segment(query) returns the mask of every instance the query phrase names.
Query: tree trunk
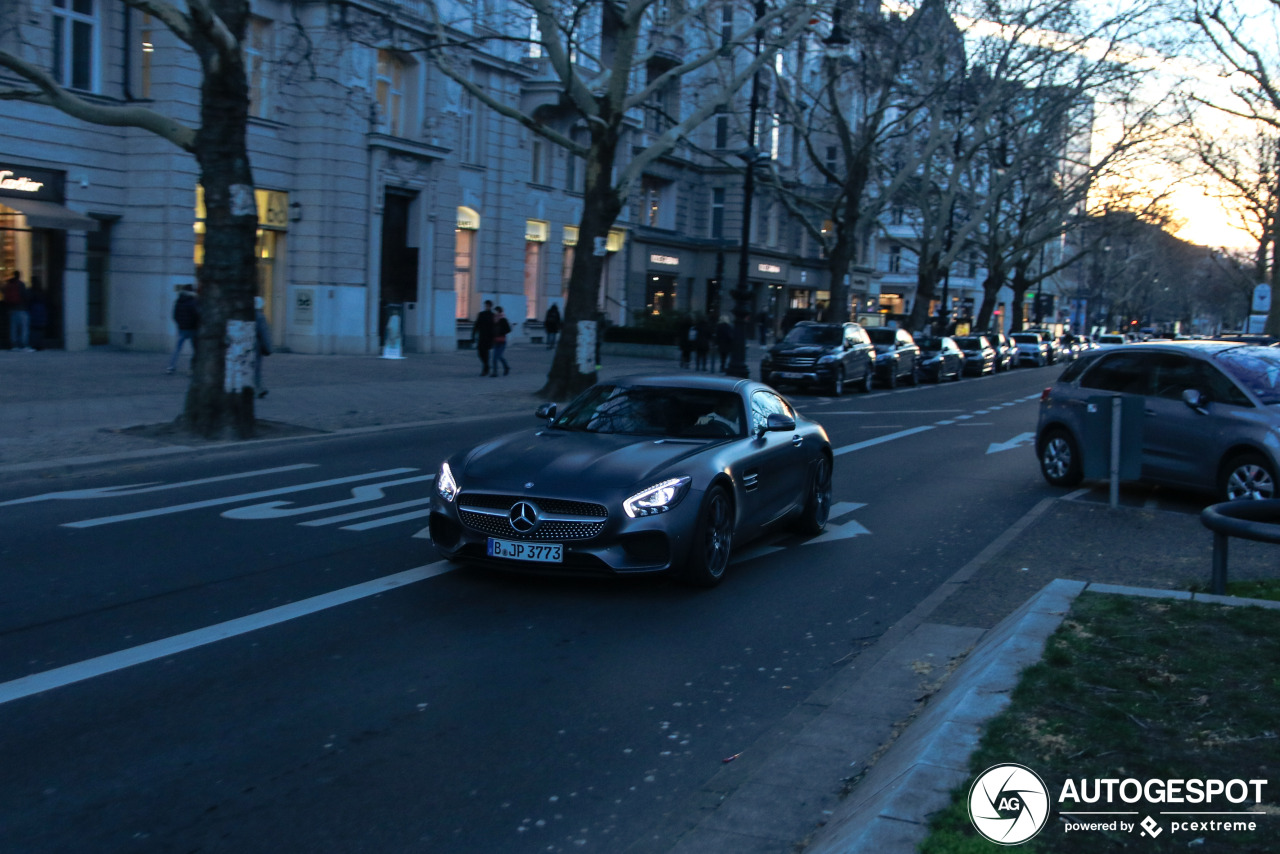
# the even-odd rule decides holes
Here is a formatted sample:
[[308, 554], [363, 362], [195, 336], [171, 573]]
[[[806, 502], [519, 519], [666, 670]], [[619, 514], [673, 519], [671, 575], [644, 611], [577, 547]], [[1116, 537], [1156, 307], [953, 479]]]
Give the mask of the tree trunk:
[[1017, 267], [1014, 272], [1010, 286], [1012, 291], [1012, 298], [1010, 308], [1010, 332], [1017, 332], [1023, 330], [1023, 309], [1026, 293], [1032, 283], [1027, 277], [1024, 269]]
[[[180, 419], [187, 428], [207, 437], [251, 438], [255, 430], [254, 388], [242, 386], [234, 372], [227, 378], [228, 320], [254, 322], [253, 298], [257, 288], [255, 249], [257, 216], [246, 138], [249, 99], [243, 55], [228, 56], [211, 43], [197, 39], [194, 45], [204, 68], [200, 127], [192, 150], [200, 167], [206, 213], [203, 263], [198, 274], [201, 317], [193, 378], [188, 390], [184, 412]], [[237, 38], [243, 38], [248, 16], [248, 3], [225, 0], [215, 4], [215, 10]]]
[[936, 286], [941, 277], [940, 259], [937, 253], [930, 253], [927, 259], [922, 256], [917, 275], [917, 294], [908, 318], [907, 328], [914, 333], [924, 330], [930, 321], [929, 303], [936, 297]]
[[600, 283], [606, 255], [596, 253], [597, 241], [603, 244], [622, 207], [622, 194], [612, 186], [612, 176], [618, 141], [617, 132], [611, 129], [602, 129], [594, 140], [588, 160], [583, 209], [573, 261], [561, 333], [545, 385], [539, 391], [540, 396], [554, 400], [567, 400], [594, 384], [597, 376], [594, 354], [584, 354], [584, 360], [580, 365], [577, 352], [580, 328], [579, 323], [585, 321], [596, 322], [597, 347], [601, 336], [598, 305]]

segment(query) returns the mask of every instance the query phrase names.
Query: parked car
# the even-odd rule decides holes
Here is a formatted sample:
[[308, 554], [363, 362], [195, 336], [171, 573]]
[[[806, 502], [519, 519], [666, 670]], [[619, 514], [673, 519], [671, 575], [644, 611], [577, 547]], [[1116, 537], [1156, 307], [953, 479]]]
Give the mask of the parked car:
[[1126, 345], [1130, 342], [1125, 335], [1117, 333], [1108, 333], [1098, 336], [1097, 340], [1099, 348], [1106, 348]]
[[428, 536], [444, 557], [520, 571], [617, 575], [673, 571], [692, 584], [711, 587], [723, 579], [733, 546], [779, 524], [789, 524], [807, 535], [823, 530], [830, 510], [833, 454], [828, 436], [819, 424], [800, 415], [787, 400], [765, 384], [728, 376], [687, 375], [631, 377], [593, 385], [562, 409], [547, 403], [537, 409], [544, 425], [503, 436], [451, 455], [440, 467], [432, 492]]
[[986, 337], [996, 352], [995, 369], [997, 373], [1009, 370], [1017, 365], [1017, 348], [1011, 338], [1003, 332], [989, 331], [982, 334]]
[[1047, 344], [1037, 332], [1015, 332], [1010, 336], [1018, 350], [1017, 366], [1029, 365], [1042, 367], [1050, 363], [1050, 352]]
[[[1086, 419], [1111, 418], [1096, 405], [1098, 396], [1140, 396], [1143, 402], [1141, 480], [1209, 491], [1224, 500], [1279, 497], [1276, 487], [1280, 459], [1280, 348], [1207, 341], [1155, 341], [1101, 350], [1073, 364], [1042, 395], [1036, 443], [1042, 474], [1052, 485], [1073, 486], [1083, 478], [1087, 453], [1102, 453], [1086, 443]], [[1100, 432], [1109, 437], [1109, 419]]]
[[997, 356], [996, 351], [986, 336], [982, 335], [956, 337], [955, 341], [964, 354], [964, 373], [984, 376], [990, 373], [995, 373]]
[[866, 330], [876, 350], [876, 372], [880, 380], [889, 388], [895, 388], [901, 379], [905, 379], [913, 385], [919, 383], [920, 350], [909, 332], [901, 328], [881, 327], [871, 327]]
[[1047, 356], [1047, 364], [1054, 364], [1062, 359], [1061, 347], [1058, 336], [1049, 329], [1041, 328], [1027, 328], [1022, 332], [1038, 334], [1045, 345]]
[[948, 377], [958, 382], [965, 370], [965, 355], [961, 350], [955, 339], [947, 336], [916, 339], [921, 358], [920, 367], [921, 376], [939, 384]]
[[776, 387], [787, 383], [809, 386], [818, 386], [837, 396], [843, 394], [847, 383], [863, 391], [870, 391], [875, 373], [874, 348], [865, 330], [857, 323], [825, 323], [803, 321], [796, 324], [781, 341], [769, 348], [761, 362], [761, 380]]

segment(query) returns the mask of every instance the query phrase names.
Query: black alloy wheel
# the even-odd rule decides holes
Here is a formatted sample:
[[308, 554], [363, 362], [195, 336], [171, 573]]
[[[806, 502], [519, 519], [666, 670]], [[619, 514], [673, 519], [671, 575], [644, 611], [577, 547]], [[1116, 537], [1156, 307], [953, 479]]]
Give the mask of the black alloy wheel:
[[804, 509], [796, 524], [796, 531], [808, 536], [815, 536], [824, 530], [830, 515], [832, 492], [832, 469], [831, 462], [825, 455], [815, 465], [809, 486]]
[[709, 490], [704, 500], [695, 530], [691, 552], [684, 571], [684, 581], [699, 587], [713, 587], [721, 581], [729, 563], [734, 525], [732, 504], [728, 495], [723, 487], [716, 485]]

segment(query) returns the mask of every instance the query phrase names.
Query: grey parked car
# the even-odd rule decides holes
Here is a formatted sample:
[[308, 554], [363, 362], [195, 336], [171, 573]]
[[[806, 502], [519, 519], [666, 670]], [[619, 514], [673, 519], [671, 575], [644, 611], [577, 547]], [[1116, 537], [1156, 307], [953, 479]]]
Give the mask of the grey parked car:
[[904, 329], [887, 327], [871, 327], [866, 330], [874, 346], [876, 355], [875, 362], [877, 376], [888, 388], [896, 388], [900, 380], [904, 379], [913, 385], [918, 385], [920, 377], [921, 351], [911, 334]]
[[1278, 497], [1276, 486], [1280, 463], [1280, 349], [1209, 341], [1189, 341], [1136, 344], [1096, 351], [1073, 363], [1042, 396], [1036, 442], [1043, 477], [1053, 485], [1074, 486], [1084, 477], [1085, 417], [1108, 417], [1089, 398], [1114, 395], [1142, 397], [1141, 480], [1214, 492], [1223, 500]]

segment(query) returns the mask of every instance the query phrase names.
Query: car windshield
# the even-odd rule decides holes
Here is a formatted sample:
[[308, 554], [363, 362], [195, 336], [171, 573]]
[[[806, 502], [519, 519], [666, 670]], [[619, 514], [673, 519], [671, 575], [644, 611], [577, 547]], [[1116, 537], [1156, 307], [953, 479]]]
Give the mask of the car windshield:
[[782, 340], [787, 344], [832, 346], [840, 343], [842, 339], [842, 328], [835, 326], [796, 326], [791, 329]]
[[872, 342], [878, 345], [893, 345], [896, 340], [896, 330], [888, 327], [873, 327], [866, 330]]
[[966, 350], [973, 350], [982, 349], [984, 346], [981, 340], [976, 337], [961, 337], [956, 339], [956, 341], [960, 348]]
[[1099, 338], [1100, 343], [1107, 344], [1122, 344], [1126, 342], [1123, 336], [1115, 335], [1104, 335]]
[[733, 438], [745, 435], [745, 419], [741, 400], [737, 393], [708, 389], [652, 386], [595, 385], [586, 391], [567, 406], [562, 414], [552, 420], [551, 427], [559, 429], [612, 434], [649, 435], [672, 438]]
[[1271, 347], [1255, 346], [1243, 346], [1223, 351], [1215, 356], [1218, 363], [1236, 380], [1255, 395], [1265, 405], [1280, 404], [1280, 350]]
[[938, 352], [942, 349], [942, 339], [917, 339], [918, 346], [924, 351]]

